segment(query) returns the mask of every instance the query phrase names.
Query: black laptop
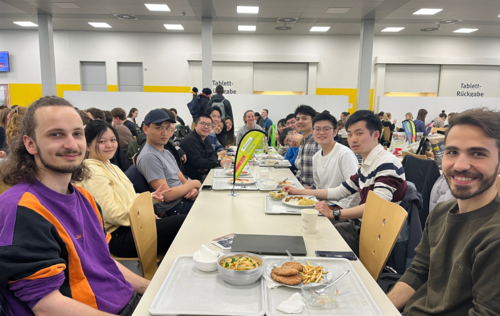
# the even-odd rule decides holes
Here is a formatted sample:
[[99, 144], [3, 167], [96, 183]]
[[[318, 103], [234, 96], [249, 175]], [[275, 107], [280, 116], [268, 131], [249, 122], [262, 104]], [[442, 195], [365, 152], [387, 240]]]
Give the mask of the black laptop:
[[286, 249], [294, 256], [306, 256], [307, 252], [304, 240], [302, 236], [264, 235], [236, 234], [232, 243], [231, 252], [249, 252], [264, 255], [280, 255], [287, 256]]

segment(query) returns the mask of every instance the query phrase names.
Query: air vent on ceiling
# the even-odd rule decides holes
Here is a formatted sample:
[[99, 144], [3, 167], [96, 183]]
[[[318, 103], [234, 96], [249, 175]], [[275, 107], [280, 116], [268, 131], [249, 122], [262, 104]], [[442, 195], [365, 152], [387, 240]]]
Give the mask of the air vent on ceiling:
[[421, 29], [419, 30], [425, 32], [430, 32], [439, 30], [439, 28], [435, 27], [430, 27]]
[[276, 21], [283, 23], [296, 23], [298, 20], [298, 18], [278, 18], [278, 20]]
[[137, 17], [135, 15], [127, 14], [113, 14], [116, 18], [124, 20], [137, 20]]
[[454, 24], [460, 22], [460, 20], [450, 19], [447, 19], [439, 21], [436, 23], [441, 24]]
[[284, 31], [292, 29], [292, 27], [288, 26], [284, 25], [286, 26], [283, 26], [275, 27], [276, 30]]

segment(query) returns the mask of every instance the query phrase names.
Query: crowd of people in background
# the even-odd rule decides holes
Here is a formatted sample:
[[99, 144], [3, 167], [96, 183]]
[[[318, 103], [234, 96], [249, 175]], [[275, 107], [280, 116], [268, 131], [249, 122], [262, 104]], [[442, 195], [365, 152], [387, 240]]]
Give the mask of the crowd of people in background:
[[[263, 132], [270, 146], [292, 164], [290, 168], [304, 188], [285, 186], [284, 192], [314, 196], [320, 200], [314, 207], [330, 220], [355, 254], [359, 255], [359, 240], [365, 204], [370, 191], [386, 200], [400, 205], [415, 186], [407, 181], [402, 162], [380, 144], [384, 131], [397, 132], [397, 120], [388, 112], [373, 113], [367, 110], [340, 113], [338, 119], [328, 111], [318, 112], [309, 105], [299, 105], [275, 123], [270, 119], [268, 109], [248, 109], [240, 118], [235, 118], [231, 103], [224, 95], [224, 86], [218, 85], [213, 96], [211, 88], [192, 89], [193, 97], [188, 106], [194, 122], [190, 125], [180, 117], [176, 108], [162, 108], [149, 111], [142, 122], [138, 122], [139, 108], [127, 111], [119, 106], [107, 111], [92, 107], [81, 111], [62, 98], [46, 97], [37, 100], [28, 108], [16, 106], [0, 109], [0, 158], [6, 158], [0, 166], [0, 206], [0, 259], [1, 272], [0, 289], [8, 302], [27, 312], [55, 314], [61, 301], [76, 314], [89, 314], [97, 308], [108, 313], [130, 315], [123, 307], [133, 310], [149, 283], [112, 259], [108, 253], [121, 257], [137, 257], [137, 252], [127, 214], [141, 192], [152, 192], [156, 222], [158, 253], [166, 253], [196, 200], [203, 181], [212, 169], [222, 166], [230, 153], [234, 153], [246, 133], [255, 130]], [[448, 114], [444, 111], [426, 125], [427, 110], [419, 109], [415, 120], [412, 113], [406, 113], [403, 122], [412, 121], [417, 132], [425, 136], [437, 129], [448, 128], [442, 178], [435, 192], [433, 215], [428, 219], [414, 262], [388, 296], [395, 306], [408, 312], [418, 310], [425, 314], [441, 313], [447, 315], [476, 308], [479, 314], [488, 314], [499, 305], [493, 298], [500, 292], [483, 274], [495, 275], [497, 262], [489, 263], [498, 251], [498, 230], [494, 224], [499, 221], [496, 182], [499, 172], [499, 112], [480, 109]], [[454, 232], [454, 224], [461, 220], [470, 221], [470, 227], [461, 234]], [[74, 301], [75, 295], [82, 295], [85, 305]], [[434, 206], [455, 197], [455, 201]], [[464, 220], [459, 214], [471, 212]], [[245, 124], [236, 129], [235, 121]], [[68, 206], [77, 213], [67, 213]], [[85, 291], [80, 288], [84, 281]]]

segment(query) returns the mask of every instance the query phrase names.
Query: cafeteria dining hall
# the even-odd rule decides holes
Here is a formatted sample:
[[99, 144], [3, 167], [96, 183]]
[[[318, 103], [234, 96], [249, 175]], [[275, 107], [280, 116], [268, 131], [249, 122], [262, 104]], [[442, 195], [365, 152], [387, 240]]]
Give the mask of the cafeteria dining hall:
[[0, 316], [172, 316], [176, 315], [233, 316], [325, 315], [336, 316], [500, 316], [500, 289], [497, 278], [500, 254], [500, 0], [0, 0]]

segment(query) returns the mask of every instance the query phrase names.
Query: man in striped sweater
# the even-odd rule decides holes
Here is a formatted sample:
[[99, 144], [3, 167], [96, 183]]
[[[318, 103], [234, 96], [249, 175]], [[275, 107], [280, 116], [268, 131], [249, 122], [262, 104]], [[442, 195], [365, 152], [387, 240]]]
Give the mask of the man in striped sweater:
[[[379, 139], [382, 129], [382, 123], [375, 114], [367, 110], [360, 110], [350, 116], [346, 123], [346, 130], [348, 134], [348, 143], [355, 154], [359, 154], [364, 158], [357, 172], [339, 186], [334, 188], [315, 190], [302, 190], [301, 194], [313, 195], [322, 200], [339, 200], [359, 192], [361, 200], [358, 206], [347, 209], [340, 209], [328, 205], [326, 201], [321, 201], [316, 204], [315, 208], [328, 218], [333, 219], [334, 225], [347, 243], [355, 253], [359, 255], [359, 232], [368, 192], [372, 191], [384, 199], [399, 204], [403, 199], [406, 193], [407, 187], [404, 170], [400, 161], [392, 154], [386, 151], [379, 143]], [[290, 187], [285, 187], [284, 191], [289, 191]]]

